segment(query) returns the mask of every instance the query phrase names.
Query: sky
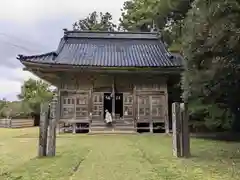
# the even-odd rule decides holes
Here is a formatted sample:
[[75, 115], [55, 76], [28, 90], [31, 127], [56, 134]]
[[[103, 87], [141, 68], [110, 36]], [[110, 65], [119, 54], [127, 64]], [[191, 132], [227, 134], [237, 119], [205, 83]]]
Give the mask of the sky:
[[24, 81], [30, 78], [38, 79], [37, 77], [26, 71], [22, 71], [23, 67], [16, 57], [18, 54], [31, 55], [48, 52], [56, 50], [61, 37], [63, 36], [63, 28], [71, 29], [74, 22], [79, 19], [85, 18], [90, 13], [94, 11], [100, 12], [110, 12], [113, 16], [115, 23], [117, 23], [121, 13], [120, 9], [121, 9], [125, 0], [0, 0], [0, 99], [5, 98], [10, 101], [18, 99], [16, 95], [20, 93], [21, 87]]

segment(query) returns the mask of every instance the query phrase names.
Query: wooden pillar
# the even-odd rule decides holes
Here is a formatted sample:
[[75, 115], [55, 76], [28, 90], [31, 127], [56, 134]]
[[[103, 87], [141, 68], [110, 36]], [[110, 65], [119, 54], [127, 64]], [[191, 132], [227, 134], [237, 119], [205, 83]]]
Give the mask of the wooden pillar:
[[41, 104], [41, 106], [40, 120], [39, 137], [39, 147], [38, 156], [41, 157], [46, 156], [47, 146], [47, 139], [48, 123], [49, 119], [48, 118], [48, 113], [49, 105], [48, 103], [45, 103]]
[[165, 133], [169, 134], [170, 132], [169, 120], [168, 105], [168, 91], [166, 91], [165, 96]]
[[188, 108], [188, 104], [186, 103], [182, 103], [181, 106], [181, 116], [182, 130], [181, 137], [182, 135], [181, 139], [182, 143], [181, 142], [182, 146], [182, 156], [188, 158], [186, 157], [190, 157], [191, 153], [190, 155], [190, 143], [189, 126], [189, 119]]
[[73, 128], [72, 133], [75, 134], [76, 132], [76, 123], [74, 123], [72, 124]]
[[173, 155], [177, 157], [181, 157], [182, 156], [181, 147], [181, 138], [180, 136], [181, 132], [180, 115], [180, 103], [173, 103], [172, 106], [172, 126], [173, 136], [172, 134], [173, 142]]
[[135, 132], [137, 129], [137, 110], [136, 112], [137, 108], [137, 102], [136, 89], [136, 85], [133, 85], [133, 103], [132, 107], [133, 113], [133, 117]]
[[150, 111], [149, 122], [150, 133], [153, 133], [153, 126], [152, 113], [152, 96], [149, 96], [149, 100], [150, 104], [149, 103], [150, 107]]
[[150, 120], [150, 124], [149, 122], [150, 129], [150, 133], [153, 133], [153, 122], [151, 118]]
[[62, 132], [61, 131], [60, 126], [61, 110], [61, 92], [59, 87], [58, 92], [58, 97], [56, 109], [56, 117], [57, 125], [58, 133]]
[[50, 111], [51, 111], [50, 115], [50, 119], [48, 135], [48, 141], [47, 152], [47, 156], [55, 156], [56, 152], [56, 134], [57, 118], [56, 114], [58, 98], [58, 94], [55, 94], [52, 100], [50, 107]]
[[92, 121], [92, 117], [93, 107], [93, 87], [91, 87], [89, 91], [89, 95], [88, 99], [89, 97], [88, 102], [88, 112], [89, 114], [88, 113], [89, 119], [89, 123], [93, 122]]
[[115, 77], [113, 78], [112, 87], [112, 114], [114, 120], [115, 117]]

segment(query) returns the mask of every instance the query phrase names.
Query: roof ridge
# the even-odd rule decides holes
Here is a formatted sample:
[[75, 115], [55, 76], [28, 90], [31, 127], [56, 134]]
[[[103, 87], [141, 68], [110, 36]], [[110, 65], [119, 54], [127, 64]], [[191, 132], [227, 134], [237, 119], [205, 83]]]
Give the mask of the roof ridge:
[[111, 33], [112, 34], [159, 34], [159, 32], [149, 32], [133, 31], [106, 31], [90, 30], [70, 30], [64, 29], [64, 34], [73, 33], [91, 33], [89, 34], [94, 33], [107, 34]]
[[105, 39], [160, 39], [159, 33], [155, 32], [131, 32], [113, 31], [84, 31], [74, 30], [72, 31], [64, 30], [64, 38], [81, 38], [94, 39], [98, 38]]

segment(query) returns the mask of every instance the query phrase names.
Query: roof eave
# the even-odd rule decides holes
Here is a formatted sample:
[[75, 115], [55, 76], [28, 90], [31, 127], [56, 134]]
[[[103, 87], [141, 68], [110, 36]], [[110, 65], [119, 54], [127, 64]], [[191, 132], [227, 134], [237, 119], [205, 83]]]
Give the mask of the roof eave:
[[162, 73], [167, 72], [179, 72], [183, 71], [183, 66], [177, 65], [179, 66], [171, 66], [151, 67], [137, 67], [131, 66], [133, 67], [119, 66], [112, 66], [114, 67], [108, 66], [84, 66], [78, 65], [60, 64], [40, 63], [35, 62], [31, 62], [22, 60], [21, 63], [28, 69], [49, 69], [53, 70], [53, 69], [61, 71], [77, 71], [81, 70], [82, 71], [95, 71], [122, 72], [134, 73], [135, 72], [139, 73], [146, 72]]

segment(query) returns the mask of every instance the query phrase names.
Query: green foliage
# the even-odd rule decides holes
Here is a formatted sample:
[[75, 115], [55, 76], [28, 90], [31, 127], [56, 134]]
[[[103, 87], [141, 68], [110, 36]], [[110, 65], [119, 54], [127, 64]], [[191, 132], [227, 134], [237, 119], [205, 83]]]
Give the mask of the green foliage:
[[[191, 6], [190, 5], [193, 0], [170, 0], [166, 1], [158, 0], [127, 0], [124, 4], [122, 11], [122, 15], [120, 19], [120, 25], [121, 29], [131, 31], [139, 31], [148, 32], [152, 30], [160, 29], [163, 40], [167, 43], [170, 47], [172, 43], [181, 44], [181, 41], [178, 41], [179, 37], [181, 37], [182, 33], [182, 21]], [[174, 51], [180, 51], [179, 47], [178, 49], [174, 49]]]
[[23, 118], [30, 117], [31, 113], [32, 112], [27, 103], [20, 101], [15, 101], [11, 102], [5, 102], [4, 106], [0, 109], [0, 117], [9, 118]]
[[24, 108], [30, 108], [32, 112], [37, 113], [37, 114], [40, 113], [40, 107], [41, 103], [49, 101], [52, 99], [53, 93], [49, 88], [50, 88], [50, 85], [40, 80], [36, 80], [30, 79], [26, 81], [25, 81], [22, 87], [21, 93], [17, 96], [23, 101], [23, 104]]
[[108, 12], [104, 13], [100, 12], [99, 14], [95, 11], [91, 13], [90, 12], [89, 16], [84, 19], [81, 19], [74, 23], [73, 25], [73, 29], [75, 30], [79, 30], [83, 31], [83, 30], [108, 31], [115, 31], [116, 27], [116, 26], [112, 21], [112, 15]]
[[240, 98], [239, 94], [240, 90], [240, 44], [239, 46], [240, 34], [240, 4], [239, 0], [183, 0], [170, 0], [166, 1], [158, 0], [129, 0], [124, 3], [120, 20], [120, 27], [125, 30], [150, 31], [155, 28], [154, 24], [160, 29], [163, 39], [169, 45], [169, 51], [180, 52], [184, 54], [185, 58], [184, 64], [185, 70], [182, 77], [183, 99], [189, 102], [190, 109], [192, 118], [205, 126], [210, 129], [230, 129], [234, 118], [236, 119], [238, 114], [240, 119], [239, 103], [240, 105]]
[[[203, 1], [195, 0], [191, 10], [189, 11], [185, 20], [184, 33], [182, 38], [183, 46], [183, 50], [185, 57], [185, 70], [183, 74], [183, 86], [184, 92], [183, 96], [185, 100], [188, 100], [190, 104], [198, 101], [199, 105], [192, 109], [194, 114], [201, 114], [205, 121], [205, 124], [209, 127], [227, 129], [231, 127], [232, 120], [240, 102], [239, 94], [240, 90], [239, 81], [240, 83], [240, 64], [239, 60], [240, 56], [239, 48], [240, 30], [240, 24], [238, 20], [240, 17], [240, 6], [239, 1], [234, 0], [230, 1], [227, 0], [223, 1], [211, 0], [213, 1], [201, 0]], [[203, 107], [204, 111], [198, 107]]]

